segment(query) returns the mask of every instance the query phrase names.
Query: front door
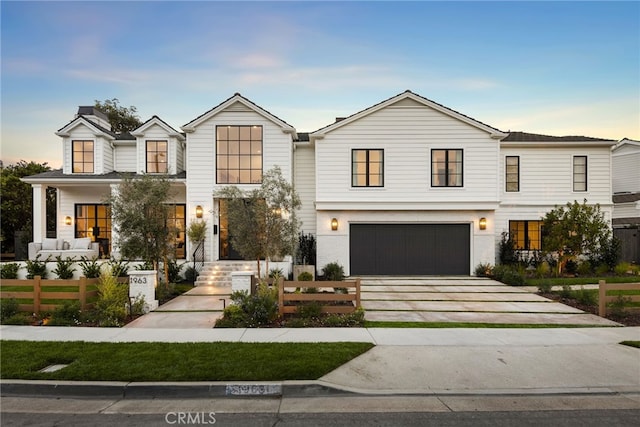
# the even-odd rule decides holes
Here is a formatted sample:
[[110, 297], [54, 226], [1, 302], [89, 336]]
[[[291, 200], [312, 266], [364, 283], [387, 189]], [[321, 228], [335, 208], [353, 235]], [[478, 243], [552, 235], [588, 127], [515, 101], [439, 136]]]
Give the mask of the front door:
[[244, 258], [233, 248], [232, 239], [233, 232], [229, 227], [227, 212], [227, 201], [224, 199], [219, 199], [219, 225], [220, 229], [219, 238], [219, 260], [243, 260]]

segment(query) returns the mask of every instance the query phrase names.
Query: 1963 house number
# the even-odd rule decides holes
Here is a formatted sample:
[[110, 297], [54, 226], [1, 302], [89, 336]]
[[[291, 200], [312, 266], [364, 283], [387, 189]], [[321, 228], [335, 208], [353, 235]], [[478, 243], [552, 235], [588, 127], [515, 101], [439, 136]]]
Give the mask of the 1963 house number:
[[130, 283], [137, 284], [147, 284], [147, 277], [139, 277], [133, 276], [131, 277], [130, 278]]

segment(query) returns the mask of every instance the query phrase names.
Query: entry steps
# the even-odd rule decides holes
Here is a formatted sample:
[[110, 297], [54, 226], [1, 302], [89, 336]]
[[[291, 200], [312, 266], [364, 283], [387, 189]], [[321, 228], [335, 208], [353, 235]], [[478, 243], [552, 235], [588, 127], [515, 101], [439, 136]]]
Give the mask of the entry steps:
[[244, 271], [255, 271], [256, 267], [256, 261], [213, 261], [205, 263], [196, 281], [193, 286], [231, 286], [231, 275], [233, 272]]

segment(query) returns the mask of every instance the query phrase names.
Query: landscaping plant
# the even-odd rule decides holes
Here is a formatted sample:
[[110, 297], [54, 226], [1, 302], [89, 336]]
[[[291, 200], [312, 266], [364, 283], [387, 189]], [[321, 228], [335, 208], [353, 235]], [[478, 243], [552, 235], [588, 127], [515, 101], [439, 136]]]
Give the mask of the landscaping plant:
[[56, 268], [51, 271], [57, 275], [59, 279], [65, 280], [72, 279], [75, 271], [73, 265], [75, 261], [69, 258], [63, 258], [60, 256], [56, 256]]
[[87, 278], [96, 278], [100, 277], [101, 271], [101, 265], [98, 263], [96, 258], [89, 260], [83, 255], [79, 264], [81, 268], [83, 276]]
[[39, 276], [43, 279], [46, 279], [47, 276], [46, 261], [40, 261], [40, 255], [38, 255], [35, 260], [26, 260], [27, 279], [32, 279], [37, 276]]
[[18, 272], [22, 266], [16, 263], [6, 263], [1, 265], [0, 266], [0, 279], [18, 279]]
[[119, 283], [115, 277], [109, 273], [103, 272], [97, 285], [98, 291], [98, 298], [95, 304], [95, 315], [98, 326], [107, 327], [118, 327], [124, 324], [128, 315], [127, 308], [130, 304], [129, 299], [129, 292], [128, 285]]

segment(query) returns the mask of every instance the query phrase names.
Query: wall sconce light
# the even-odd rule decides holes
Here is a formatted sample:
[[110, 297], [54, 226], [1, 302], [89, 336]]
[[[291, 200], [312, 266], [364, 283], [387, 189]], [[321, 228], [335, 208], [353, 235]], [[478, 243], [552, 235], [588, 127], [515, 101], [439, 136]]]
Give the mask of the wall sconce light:
[[216, 235], [218, 234], [218, 226], [219, 225], [215, 224], [213, 226], [213, 234]]
[[201, 205], [197, 205], [195, 211], [196, 217], [200, 219], [203, 217], [203, 207]]
[[66, 216], [64, 220], [65, 225], [71, 225], [72, 223], [72, 218], [70, 216]]
[[332, 218], [331, 223], [331, 230], [336, 231], [338, 228], [338, 222], [337, 218]]
[[480, 230], [484, 230], [486, 229], [487, 221], [485, 217], [481, 217], [479, 221], [479, 228]]

